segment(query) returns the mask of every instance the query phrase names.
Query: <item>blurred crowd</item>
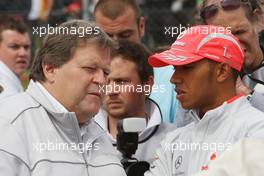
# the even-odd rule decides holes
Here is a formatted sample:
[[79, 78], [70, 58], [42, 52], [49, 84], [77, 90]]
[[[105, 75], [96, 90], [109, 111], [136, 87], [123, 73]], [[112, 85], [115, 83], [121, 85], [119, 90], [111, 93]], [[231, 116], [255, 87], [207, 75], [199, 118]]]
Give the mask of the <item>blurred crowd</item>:
[[261, 176], [264, 171], [264, 39], [264, 0], [79, 0], [0, 0], [0, 175], [10, 176], [77, 175], [104, 176], [102, 175], [127, 176], [232, 176], [236, 175]]

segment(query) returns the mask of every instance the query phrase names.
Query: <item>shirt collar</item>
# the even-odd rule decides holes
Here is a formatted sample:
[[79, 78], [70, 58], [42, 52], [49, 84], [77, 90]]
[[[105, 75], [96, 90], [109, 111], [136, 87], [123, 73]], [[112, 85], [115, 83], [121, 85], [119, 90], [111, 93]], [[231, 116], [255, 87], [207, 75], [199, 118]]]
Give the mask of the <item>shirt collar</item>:
[[23, 87], [22, 87], [20, 79], [16, 76], [14, 72], [3, 62], [0, 59], [0, 74], [3, 75], [7, 76], [10, 79], [8, 80], [12, 80], [13, 83], [20, 89], [22, 90], [20, 91], [23, 91]]
[[[49, 113], [50, 113], [52, 118], [56, 119], [56, 123], [60, 124], [60, 129], [64, 131], [72, 141], [76, 141], [78, 142], [77, 138], [81, 139], [81, 137], [86, 136], [86, 141], [92, 142], [104, 134], [105, 134], [105, 131], [96, 123], [95, 123], [93, 119], [90, 120], [86, 123], [82, 125], [84, 126], [79, 127], [78, 121], [75, 112], [68, 112], [65, 107], [61, 104], [39, 83], [35, 82], [31, 80], [27, 89], [26, 92], [28, 94], [38, 103]], [[75, 134], [71, 133], [73, 132], [73, 128], [78, 129]]]
[[[159, 108], [157, 104], [152, 100], [151, 99], [147, 99], [146, 102], [146, 107], [145, 111], [148, 115], [150, 119], [149, 120], [146, 129], [141, 132], [140, 135], [142, 134], [149, 129], [155, 126], [160, 124], [162, 121], [161, 113]], [[108, 131], [108, 125], [107, 116], [107, 112], [101, 107], [98, 113], [94, 118], [97, 123], [106, 131], [107, 131], [109, 136], [112, 141], [116, 141]]]
[[229, 112], [228, 108], [229, 109], [235, 106], [237, 106], [242, 99], [246, 99], [246, 97], [242, 95], [237, 95], [233, 97], [232, 97], [228, 100], [224, 102], [223, 103], [223, 104], [215, 108], [210, 110], [205, 113], [202, 119], [199, 118], [198, 111], [196, 110], [190, 110], [188, 114], [195, 120], [195, 123], [199, 123], [207, 121], [213, 118], [214, 119], [218, 118], [217, 119], [219, 120], [222, 116], [223, 118], [225, 114]]
[[45, 95], [52, 105], [56, 110], [56, 112], [60, 112], [62, 113], [69, 112], [65, 107], [50, 94], [42, 84], [37, 81], [36, 84], [39, 87], [41, 92]]

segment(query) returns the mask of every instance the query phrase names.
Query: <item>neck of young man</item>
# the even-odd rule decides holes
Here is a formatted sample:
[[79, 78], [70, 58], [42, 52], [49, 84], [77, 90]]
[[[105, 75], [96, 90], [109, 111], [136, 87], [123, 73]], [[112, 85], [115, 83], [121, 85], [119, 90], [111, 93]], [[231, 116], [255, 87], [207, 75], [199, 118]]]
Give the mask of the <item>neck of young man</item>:
[[118, 116], [112, 117], [114, 116], [109, 115], [107, 119], [108, 119], [108, 130], [111, 135], [115, 140], [118, 132], [117, 129], [118, 121], [127, 117], [137, 117], [146, 118], [147, 123], [148, 121], [148, 117], [147, 113], [144, 112], [146, 111], [142, 111], [133, 115], [124, 115], [120, 116], [116, 117]]
[[[234, 87], [233, 87], [229, 89], [227, 88], [223, 89], [219, 91], [214, 95], [216, 95], [211, 102], [203, 107], [199, 108], [197, 108], [198, 115], [200, 119], [202, 119], [206, 113], [207, 112], [210, 110], [214, 109], [220, 106], [226, 101], [230, 100], [232, 98], [237, 95], [236, 91]], [[223, 90], [227, 90], [228, 91], [223, 91]]]

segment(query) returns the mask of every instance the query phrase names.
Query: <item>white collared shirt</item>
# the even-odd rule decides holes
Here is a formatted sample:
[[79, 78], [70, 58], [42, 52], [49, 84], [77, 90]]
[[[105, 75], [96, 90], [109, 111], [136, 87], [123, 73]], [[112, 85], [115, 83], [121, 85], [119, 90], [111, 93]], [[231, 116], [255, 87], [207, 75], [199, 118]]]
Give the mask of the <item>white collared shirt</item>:
[[0, 94], [0, 100], [6, 97], [11, 96], [13, 95], [24, 91], [23, 87], [20, 80], [19, 79], [11, 69], [5, 64], [0, 60], [0, 85], [3, 89], [2, 93], [1, 91]]
[[[146, 105], [145, 110], [145, 111], [149, 116], [149, 117], [146, 129], [145, 129], [138, 135], [140, 136], [146, 131], [151, 128], [162, 123], [162, 120], [161, 113], [158, 107], [154, 102], [153, 100], [147, 99], [145, 105]], [[95, 115], [94, 119], [107, 133], [112, 142], [112, 143], [116, 143], [116, 139], [111, 135], [108, 129], [107, 112], [101, 107], [98, 113], [98, 114]]]
[[56, 112], [69, 112], [59, 101], [50, 94], [42, 84], [37, 81], [36, 82], [37, 86], [38, 86], [43, 94], [45, 94], [45, 95], [51, 103], [53, 107], [58, 111]]
[[[139, 141], [141, 141], [139, 145], [135, 154], [135, 155], [132, 156], [136, 158], [140, 161], [146, 161], [150, 163], [154, 160], [156, 156], [155, 154], [155, 150], [160, 147], [160, 143], [165, 137], [167, 132], [174, 130], [177, 127], [171, 124], [163, 123], [161, 113], [157, 104], [152, 100], [151, 99], [147, 99], [146, 101], [145, 112], [146, 113], [148, 114], [149, 118], [147, 126], [143, 131], [139, 133]], [[94, 118], [97, 123], [106, 131], [112, 143], [115, 145], [116, 141], [110, 133], [108, 129], [107, 114], [107, 112], [101, 108], [98, 114]], [[123, 158], [122, 157], [121, 153], [117, 151], [117, 156], [121, 159]]]

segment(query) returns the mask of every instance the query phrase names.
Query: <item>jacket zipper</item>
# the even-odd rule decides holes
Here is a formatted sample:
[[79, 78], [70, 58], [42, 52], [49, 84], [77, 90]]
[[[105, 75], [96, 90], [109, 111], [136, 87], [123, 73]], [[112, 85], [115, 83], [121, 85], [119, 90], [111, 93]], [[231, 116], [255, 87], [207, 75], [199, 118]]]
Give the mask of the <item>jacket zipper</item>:
[[[71, 118], [73, 122], [74, 127], [76, 136], [77, 136], [78, 142], [78, 143], [83, 142], [83, 137], [80, 136], [80, 130], [79, 125], [77, 128], [76, 120], [75, 122], [74, 117], [71, 116]], [[86, 151], [85, 150], [82, 154], [82, 156], [84, 160], [86, 166], [87, 176], [89, 176], [88, 164], [85, 154]], [[80, 140], [81, 137], [81, 142]], [[78, 132], [79, 130], [79, 134]]]

